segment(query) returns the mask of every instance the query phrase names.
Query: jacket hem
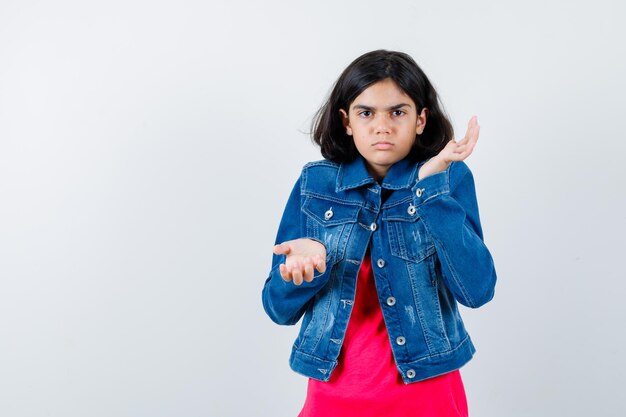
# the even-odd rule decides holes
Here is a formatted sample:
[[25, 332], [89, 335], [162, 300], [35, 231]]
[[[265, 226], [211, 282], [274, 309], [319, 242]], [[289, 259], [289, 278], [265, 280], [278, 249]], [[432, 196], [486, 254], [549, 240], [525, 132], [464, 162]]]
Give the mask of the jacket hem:
[[[406, 362], [396, 363], [403, 380], [404, 384], [414, 383], [450, 372], [460, 368], [471, 360], [476, 350], [469, 336], [469, 334], [462, 343], [452, 350], [425, 357], [412, 362]], [[329, 361], [303, 352], [293, 346], [289, 362], [292, 370], [297, 373], [310, 378], [325, 382], [329, 380], [332, 372], [337, 365], [337, 361]], [[412, 379], [407, 375], [413, 375]]]
[[[406, 384], [418, 382], [423, 380], [445, 374], [460, 368], [471, 360], [476, 350], [468, 334], [464, 341], [453, 350], [430, 356], [411, 362], [403, 362], [398, 365], [404, 383]], [[411, 379], [409, 376], [409, 370], [413, 376]]]

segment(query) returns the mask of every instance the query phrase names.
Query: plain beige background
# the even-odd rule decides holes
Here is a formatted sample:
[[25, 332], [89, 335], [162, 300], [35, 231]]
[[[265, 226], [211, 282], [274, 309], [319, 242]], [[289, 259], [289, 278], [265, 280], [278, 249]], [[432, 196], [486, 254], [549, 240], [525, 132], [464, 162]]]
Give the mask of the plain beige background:
[[298, 327], [277, 327], [263, 313], [260, 294], [271, 263], [271, 249], [283, 206], [303, 163], [321, 157], [306, 135], [312, 116], [341, 72], [358, 55], [376, 48], [398, 49], [413, 55], [437, 88], [459, 136], [472, 115], [478, 115], [482, 133], [474, 153], [467, 161], [475, 176], [485, 239], [493, 254], [499, 279], [494, 300], [481, 309], [460, 311], [478, 349], [475, 357], [462, 371], [472, 417], [623, 416], [625, 411], [621, 393], [625, 385], [623, 244], [625, 229], [623, 114], [625, 110], [624, 5], [617, 1], [392, 1], [90, 1], [0, 1], [0, 416], [147, 416], [295, 416], [303, 403], [307, 380], [289, 369], [287, 359]]

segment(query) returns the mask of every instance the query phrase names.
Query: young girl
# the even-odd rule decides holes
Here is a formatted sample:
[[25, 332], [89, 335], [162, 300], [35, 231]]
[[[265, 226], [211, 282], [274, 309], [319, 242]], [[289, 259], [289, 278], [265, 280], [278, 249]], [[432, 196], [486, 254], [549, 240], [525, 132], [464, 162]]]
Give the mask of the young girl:
[[463, 160], [473, 152], [479, 132], [476, 116], [470, 120], [465, 138], [455, 142], [452, 127], [441, 109], [436, 91], [414, 60], [404, 53], [376, 49], [359, 57], [344, 70], [314, 121], [313, 137], [325, 159], [305, 164], [289, 198], [278, 230], [271, 271], [262, 290], [264, 311], [278, 324], [293, 325], [304, 317], [289, 360], [293, 370], [309, 377], [307, 397], [299, 417], [420, 417], [468, 416], [467, 403], [459, 370], [476, 352], [459, 314], [457, 302], [474, 309], [492, 300], [497, 276], [491, 255], [484, 243], [472, 173]]

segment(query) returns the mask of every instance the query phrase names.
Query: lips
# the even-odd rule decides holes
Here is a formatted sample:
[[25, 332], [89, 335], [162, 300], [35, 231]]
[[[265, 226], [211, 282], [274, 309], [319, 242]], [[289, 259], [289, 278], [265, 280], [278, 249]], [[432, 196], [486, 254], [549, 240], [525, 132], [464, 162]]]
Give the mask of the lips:
[[376, 149], [380, 150], [384, 150], [391, 149], [393, 146], [394, 145], [390, 142], [384, 141], [380, 141], [375, 143], [374, 142], [373, 147]]

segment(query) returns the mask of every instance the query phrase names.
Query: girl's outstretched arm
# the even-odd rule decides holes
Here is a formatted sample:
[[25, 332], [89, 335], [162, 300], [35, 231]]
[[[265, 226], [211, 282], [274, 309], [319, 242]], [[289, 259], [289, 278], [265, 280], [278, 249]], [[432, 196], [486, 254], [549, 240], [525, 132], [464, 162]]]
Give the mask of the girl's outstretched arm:
[[484, 242], [472, 172], [463, 160], [469, 156], [477, 142], [479, 129], [476, 116], [469, 121], [466, 137], [459, 142], [451, 141], [443, 150], [420, 168], [419, 179], [414, 188], [416, 208], [426, 228], [433, 238], [442, 269], [442, 275], [446, 285], [460, 303], [471, 308], [476, 308], [493, 299], [497, 279], [493, 259]]
[[[305, 219], [301, 207], [301, 179], [298, 178], [289, 197], [279, 226], [273, 251], [272, 268], [262, 290], [262, 300], [265, 311], [274, 322], [285, 325], [291, 325], [296, 324], [303, 314], [312, 298], [328, 281], [330, 269], [325, 266], [331, 263], [324, 244], [315, 237], [306, 236]], [[315, 269], [319, 272], [316, 276]]]

